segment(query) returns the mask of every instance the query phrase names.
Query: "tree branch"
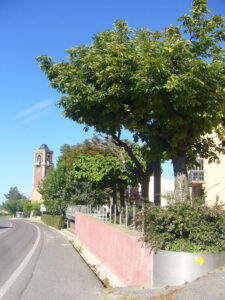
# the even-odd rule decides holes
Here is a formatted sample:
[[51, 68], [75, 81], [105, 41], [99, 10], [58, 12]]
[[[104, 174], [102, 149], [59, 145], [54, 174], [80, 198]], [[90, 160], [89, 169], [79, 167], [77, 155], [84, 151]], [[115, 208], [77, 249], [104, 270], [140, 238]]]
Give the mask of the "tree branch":
[[123, 147], [134, 163], [136, 167], [136, 171], [135, 169], [132, 169], [132, 170], [136, 175], [139, 179], [143, 177], [145, 173], [144, 173], [142, 168], [143, 168], [139, 161], [138, 161], [136, 157], [133, 153], [131, 147], [129, 147], [127, 143], [123, 142], [119, 137], [114, 134], [112, 134], [113, 141], [117, 146], [122, 147]]

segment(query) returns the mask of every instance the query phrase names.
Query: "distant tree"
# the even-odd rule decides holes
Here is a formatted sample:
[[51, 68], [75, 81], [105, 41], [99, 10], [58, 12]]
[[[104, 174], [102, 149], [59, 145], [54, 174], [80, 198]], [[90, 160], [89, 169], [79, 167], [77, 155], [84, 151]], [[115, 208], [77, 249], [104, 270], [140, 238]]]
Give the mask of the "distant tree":
[[7, 200], [3, 203], [3, 207], [11, 213], [9, 214], [14, 214], [17, 212], [22, 212], [23, 210], [23, 205], [25, 201], [27, 201], [25, 196], [21, 193], [19, 191], [17, 187], [11, 187], [8, 193], [4, 195]]
[[27, 199], [28, 200], [24, 200], [23, 205], [23, 212], [27, 214], [29, 214], [30, 213], [32, 209], [32, 205], [31, 201]]
[[40, 215], [40, 207], [42, 203], [43, 202], [32, 202], [31, 205], [32, 210], [35, 216], [36, 215]]
[[54, 215], [60, 215], [64, 214], [68, 204], [68, 199], [65, 198], [66, 175], [66, 168], [63, 164], [58, 164], [56, 168], [52, 167], [48, 170], [48, 172], [46, 176], [41, 182], [38, 189], [40, 193], [42, 196], [43, 201], [46, 208], [47, 212]]
[[16, 214], [16, 212], [22, 212], [23, 210], [23, 200], [7, 200], [9, 201], [5, 201], [3, 205], [4, 209], [6, 209], [11, 214]]
[[19, 192], [18, 188], [15, 186], [16, 187], [11, 187], [8, 193], [3, 195], [5, 196], [4, 197], [8, 200], [20, 200], [26, 198], [23, 194]]

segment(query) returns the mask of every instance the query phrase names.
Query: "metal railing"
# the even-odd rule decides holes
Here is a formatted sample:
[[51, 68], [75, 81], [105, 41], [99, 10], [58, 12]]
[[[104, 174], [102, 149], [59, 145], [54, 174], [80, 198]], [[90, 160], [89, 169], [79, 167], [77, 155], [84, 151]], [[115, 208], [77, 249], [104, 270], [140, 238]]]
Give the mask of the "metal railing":
[[93, 217], [108, 223], [116, 224], [122, 227], [135, 231], [143, 232], [143, 224], [140, 224], [140, 222], [137, 222], [137, 216], [143, 215], [144, 209], [144, 202], [134, 202], [131, 204], [126, 204], [125, 206], [109, 205], [111, 206], [105, 205], [94, 205], [96, 206], [88, 205], [79, 205], [69, 206], [66, 213], [67, 219], [70, 215], [74, 217], [76, 212], [78, 212], [89, 215]]

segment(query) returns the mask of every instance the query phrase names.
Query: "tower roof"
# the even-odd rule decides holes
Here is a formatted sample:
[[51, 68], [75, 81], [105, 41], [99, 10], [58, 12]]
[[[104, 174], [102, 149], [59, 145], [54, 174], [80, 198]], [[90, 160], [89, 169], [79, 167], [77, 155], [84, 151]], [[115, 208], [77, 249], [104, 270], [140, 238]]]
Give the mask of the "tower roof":
[[49, 150], [48, 146], [46, 144], [42, 144], [39, 149]]

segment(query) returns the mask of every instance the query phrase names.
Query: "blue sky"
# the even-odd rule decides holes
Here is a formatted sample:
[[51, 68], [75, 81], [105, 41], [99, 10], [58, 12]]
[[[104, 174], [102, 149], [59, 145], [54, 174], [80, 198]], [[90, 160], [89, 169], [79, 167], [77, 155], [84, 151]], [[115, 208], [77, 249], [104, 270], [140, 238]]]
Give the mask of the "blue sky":
[[[73, 145], [93, 136], [93, 130], [85, 133], [81, 126], [61, 116], [61, 111], [54, 105], [59, 97], [57, 92], [48, 87], [48, 83], [44, 75], [40, 70], [34, 56], [45, 54], [50, 56], [57, 61], [66, 58], [65, 50], [73, 46], [91, 43], [91, 37], [97, 32], [111, 28], [114, 20], [119, 19], [124, 19], [128, 21], [130, 26], [135, 28], [146, 27], [155, 30], [159, 30], [176, 23], [178, 17], [189, 11], [191, 4], [191, 0], [112, 0], [79, 1], [71, 0], [0, 0], [0, 16], [1, 40], [0, 53], [1, 61], [0, 84], [1, 88], [0, 93], [0, 131], [1, 137], [0, 160], [1, 169], [0, 176], [0, 204], [4, 199], [3, 194], [8, 192], [10, 186], [17, 186], [22, 193], [29, 197], [31, 195], [33, 150], [39, 148], [45, 142], [54, 153], [55, 163], [59, 154], [60, 146], [66, 143]], [[209, 0], [208, 5], [212, 13], [225, 15], [225, 0]], [[168, 162], [164, 167], [163, 175], [172, 178], [172, 169]]]

